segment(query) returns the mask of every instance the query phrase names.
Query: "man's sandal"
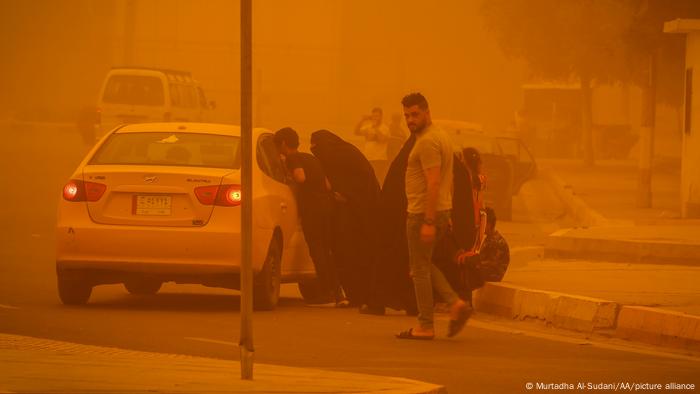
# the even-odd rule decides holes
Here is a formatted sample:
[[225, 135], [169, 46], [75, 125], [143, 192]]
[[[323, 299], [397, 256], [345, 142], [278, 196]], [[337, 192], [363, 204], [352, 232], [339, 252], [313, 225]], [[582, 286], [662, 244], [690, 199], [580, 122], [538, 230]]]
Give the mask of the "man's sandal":
[[453, 319], [449, 321], [447, 337], [452, 337], [459, 333], [463, 328], [473, 311], [472, 308], [467, 305], [460, 309], [457, 319]]
[[396, 338], [401, 339], [425, 340], [430, 340], [434, 339], [434, 335], [427, 336], [425, 335], [414, 335], [413, 332], [413, 328], [410, 328], [410, 329], [400, 332], [396, 334]]

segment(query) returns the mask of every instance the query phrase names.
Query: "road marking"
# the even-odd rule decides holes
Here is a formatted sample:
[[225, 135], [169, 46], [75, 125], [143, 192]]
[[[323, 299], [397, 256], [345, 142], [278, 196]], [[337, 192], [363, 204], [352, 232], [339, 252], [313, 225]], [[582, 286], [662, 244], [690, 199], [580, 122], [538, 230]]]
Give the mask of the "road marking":
[[21, 308], [17, 307], [8, 305], [0, 304], [0, 308], [4, 309], [8, 309], [17, 310]]
[[230, 346], [238, 347], [239, 346], [237, 343], [212, 339], [205, 338], [191, 337], [185, 337], [184, 339], [196, 341], [212, 343], [225, 345]]

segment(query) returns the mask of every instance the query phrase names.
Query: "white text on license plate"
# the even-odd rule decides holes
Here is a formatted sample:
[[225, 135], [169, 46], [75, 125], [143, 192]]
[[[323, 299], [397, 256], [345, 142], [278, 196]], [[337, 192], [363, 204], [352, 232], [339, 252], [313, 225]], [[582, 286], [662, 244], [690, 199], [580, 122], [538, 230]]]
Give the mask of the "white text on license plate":
[[134, 199], [134, 213], [137, 215], [162, 216], [171, 215], [171, 196], [157, 195], [137, 195]]

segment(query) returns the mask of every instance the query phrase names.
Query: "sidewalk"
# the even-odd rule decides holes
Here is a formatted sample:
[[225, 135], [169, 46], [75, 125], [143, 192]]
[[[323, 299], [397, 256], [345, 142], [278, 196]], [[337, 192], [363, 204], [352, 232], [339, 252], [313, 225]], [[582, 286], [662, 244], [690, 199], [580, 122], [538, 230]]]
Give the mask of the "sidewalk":
[[542, 177], [549, 181], [554, 193], [564, 202], [568, 212], [579, 226], [552, 234], [548, 239], [545, 248], [545, 256], [596, 259], [630, 262], [669, 263], [700, 266], [700, 219], [680, 219], [679, 170], [673, 167], [655, 169], [652, 182], [652, 208], [637, 208], [637, 165], [631, 161], [601, 161], [592, 169], [584, 168], [580, 162], [572, 161], [554, 160], [543, 163]]
[[144, 352], [69, 343], [0, 333], [0, 393], [15, 392], [49, 392], [93, 393], [97, 392], [190, 393], [406, 393], [446, 394], [446, 390], [442, 386], [401, 378], [329, 371], [325, 370], [256, 364], [253, 381], [240, 380], [240, 364], [234, 361], [188, 356]]
[[[617, 337], [662, 346], [700, 352], [700, 221], [679, 219], [678, 174], [672, 169], [660, 169], [654, 173], [654, 208], [636, 209], [636, 168], [633, 162], [602, 162], [592, 169], [583, 168], [579, 161], [544, 161], [537, 186], [541, 201], [529, 201], [531, 214], [538, 215], [542, 206], [562, 205], [568, 215], [567, 222], [579, 227], [561, 229], [549, 235], [545, 242], [543, 260], [513, 253], [511, 264], [503, 282], [488, 284], [475, 295], [475, 307], [480, 311], [516, 319], [534, 319], [556, 327]], [[548, 189], [541, 180], [548, 180]], [[551, 201], [553, 194], [559, 201]]]

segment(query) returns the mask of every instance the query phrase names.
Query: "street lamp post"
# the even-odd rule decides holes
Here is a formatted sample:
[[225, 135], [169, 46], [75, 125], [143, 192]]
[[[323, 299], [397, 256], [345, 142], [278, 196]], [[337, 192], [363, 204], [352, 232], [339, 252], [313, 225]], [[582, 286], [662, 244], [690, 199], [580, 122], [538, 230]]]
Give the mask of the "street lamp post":
[[241, 0], [241, 126], [241, 154], [242, 158], [241, 171], [242, 210], [241, 225], [241, 262], [240, 275], [241, 298], [240, 312], [241, 316], [240, 341], [241, 380], [253, 380], [254, 355], [252, 317], [253, 311], [253, 296], [252, 247], [252, 109], [252, 0]]

